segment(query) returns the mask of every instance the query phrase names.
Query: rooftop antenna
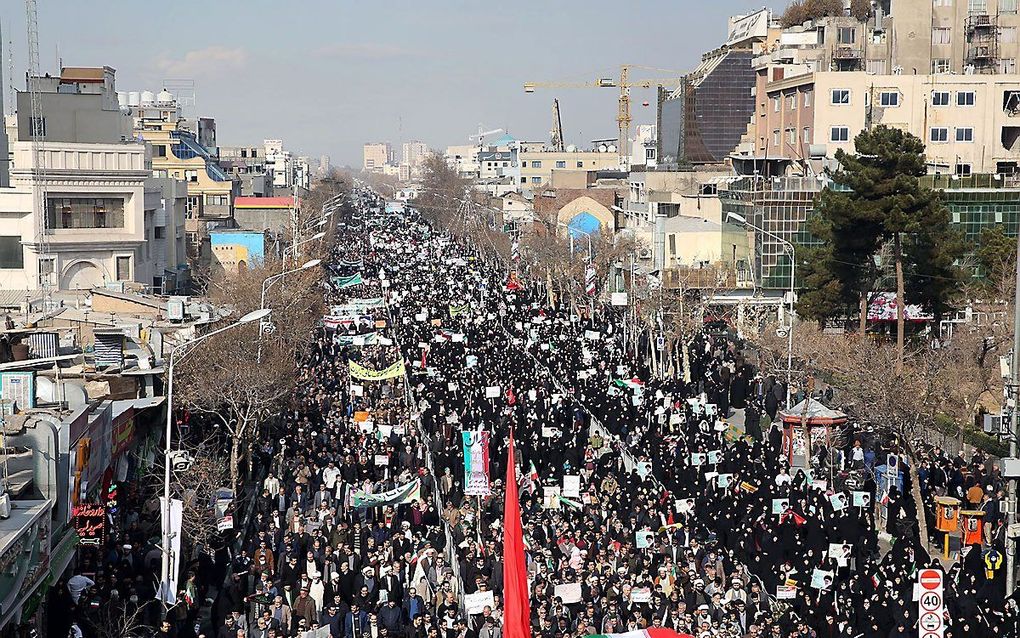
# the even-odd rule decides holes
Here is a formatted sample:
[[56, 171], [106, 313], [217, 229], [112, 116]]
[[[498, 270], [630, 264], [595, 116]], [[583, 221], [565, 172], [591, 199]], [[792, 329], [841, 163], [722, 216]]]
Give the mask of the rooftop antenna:
[[[28, 90], [30, 94], [31, 108], [30, 132], [34, 166], [32, 166], [34, 201], [35, 250], [38, 260], [39, 280], [47, 305], [50, 300], [51, 280], [56, 274], [55, 261], [49, 254], [45, 185], [45, 156], [43, 148], [46, 132], [39, 78], [41, 74], [40, 67], [37, 7], [36, 0], [25, 0], [28, 37], [29, 67]], [[44, 263], [48, 264], [50, 272], [42, 272]]]

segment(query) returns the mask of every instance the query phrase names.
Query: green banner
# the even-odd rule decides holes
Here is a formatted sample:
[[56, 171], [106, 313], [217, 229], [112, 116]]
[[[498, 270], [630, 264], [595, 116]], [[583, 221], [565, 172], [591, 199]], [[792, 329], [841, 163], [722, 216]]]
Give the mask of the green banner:
[[459, 306], [451, 304], [449, 307], [449, 314], [451, 318], [456, 317], [463, 314], [470, 314], [470, 304], [459, 305]]
[[335, 277], [332, 279], [332, 283], [336, 289], [341, 289], [352, 286], [363, 284], [362, 275], [359, 273], [354, 275], [345, 277]]
[[394, 506], [413, 502], [421, 499], [420, 486], [420, 480], [416, 479], [410, 483], [381, 493], [368, 493], [357, 491], [353, 492], [352, 497], [354, 506], [358, 509], [380, 506]]

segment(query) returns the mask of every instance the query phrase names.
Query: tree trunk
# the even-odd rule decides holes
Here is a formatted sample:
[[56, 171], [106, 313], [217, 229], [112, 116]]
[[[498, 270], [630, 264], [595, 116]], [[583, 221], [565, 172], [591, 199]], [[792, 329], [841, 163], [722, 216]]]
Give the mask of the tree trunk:
[[903, 374], [904, 356], [905, 305], [905, 292], [902, 257], [901, 234], [895, 232], [894, 238], [896, 283], [897, 309], [897, 348], [896, 371], [897, 375]]
[[241, 440], [239, 436], [233, 436], [231, 444], [230, 469], [231, 487], [233, 491], [235, 500], [238, 497], [239, 469], [239, 461]]
[[865, 291], [861, 293], [860, 303], [859, 332], [862, 336], [865, 335], [867, 328], [867, 313], [868, 307], [869, 291]]

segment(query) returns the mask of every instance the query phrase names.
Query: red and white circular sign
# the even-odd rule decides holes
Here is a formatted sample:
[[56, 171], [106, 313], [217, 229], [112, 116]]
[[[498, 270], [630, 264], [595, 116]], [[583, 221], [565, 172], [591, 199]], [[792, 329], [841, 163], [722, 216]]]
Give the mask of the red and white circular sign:
[[924, 589], [931, 590], [938, 589], [942, 584], [942, 574], [939, 570], [927, 569], [921, 572], [919, 582]]

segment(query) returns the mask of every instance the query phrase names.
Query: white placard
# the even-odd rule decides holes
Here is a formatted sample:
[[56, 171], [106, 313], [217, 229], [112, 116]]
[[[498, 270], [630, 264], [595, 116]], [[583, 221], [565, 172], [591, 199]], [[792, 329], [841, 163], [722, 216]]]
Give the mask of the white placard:
[[569, 604], [576, 603], [581, 601], [582, 593], [581, 583], [567, 583], [556, 585], [554, 589], [554, 596], [559, 597], [563, 604]]
[[485, 398], [493, 399], [500, 397], [500, 388], [497, 384], [497, 386], [490, 386], [486, 387], [485, 392]]
[[362, 385], [353, 385], [353, 383], [350, 387], [351, 393], [354, 396], [358, 396], [360, 397], [364, 395], [364, 389]]
[[477, 592], [464, 595], [464, 600], [466, 612], [470, 615], [482, 614], [486, 605], [491, 609], [495, 607], [493, 591], [487, 591], [485, 592]]
[[374, 462], [376, 466], [388, 466], [389, 462], [389, 458], [388, 455], [381, 454], [379, 455], [375, 455]]
[[578, 498], [580, 495], [580, 475], [565, 475], [563, 478], [563, 486], [562, 495], [571, 498]]

